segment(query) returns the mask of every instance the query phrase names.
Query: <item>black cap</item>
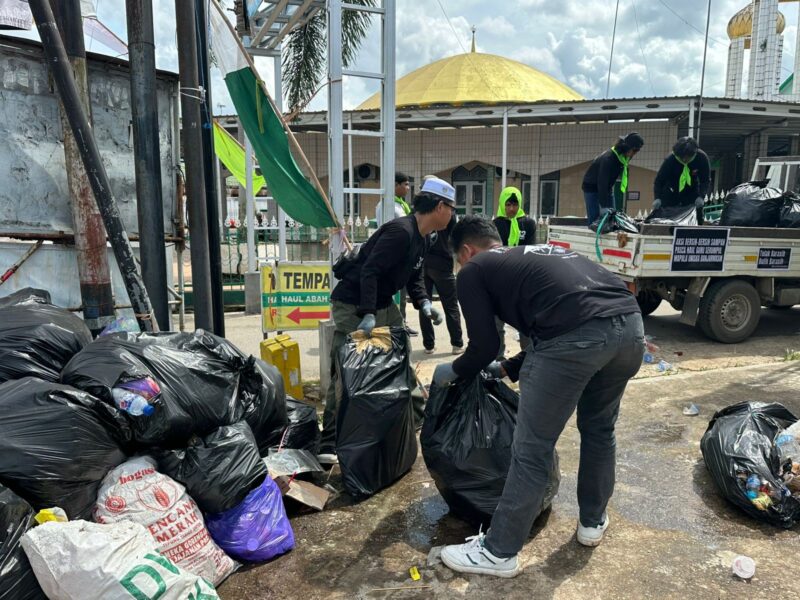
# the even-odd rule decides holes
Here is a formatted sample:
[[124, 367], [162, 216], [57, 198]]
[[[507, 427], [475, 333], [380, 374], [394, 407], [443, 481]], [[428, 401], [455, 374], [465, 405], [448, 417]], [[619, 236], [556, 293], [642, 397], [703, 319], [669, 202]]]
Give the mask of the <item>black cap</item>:
[[644, 144], [644, 138], [637, 132], [632, 132], [624, 136], [620, 136], [619, 140], [626, 146], [630, 149], [638, 150], [642, 148]]

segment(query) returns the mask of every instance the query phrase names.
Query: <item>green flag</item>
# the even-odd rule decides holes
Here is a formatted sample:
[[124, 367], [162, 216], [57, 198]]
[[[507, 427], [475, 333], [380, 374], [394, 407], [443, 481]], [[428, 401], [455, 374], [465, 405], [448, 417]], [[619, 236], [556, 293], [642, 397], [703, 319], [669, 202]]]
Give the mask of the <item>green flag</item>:
[[[220, 125], [215, 120], [213, 124], [214, 138], [214, 146], [215, 152], [220, 160], [236, 179], [241, 186], [246, 186], [246, 160], [244, 148]], [[264, 177], [253, 173], [253, 192], [256, 193], [264, 187], [265, 183]]]
[[215, 64], [220, 68], [241, 124], [252, 145], [264, 178], [272, 196], [290, 217], [300, 223], [317, 227], [335, 227], [336, 224], [326, 201], [318, 191], [305, 177], [297, 165], [291, 153], [281, 117], [275, 112], [264, 91], [263, 84], [252, 69], [235, 34], [217, 2], [212, 2], [210, 13], [211, 37], [211, 48]]

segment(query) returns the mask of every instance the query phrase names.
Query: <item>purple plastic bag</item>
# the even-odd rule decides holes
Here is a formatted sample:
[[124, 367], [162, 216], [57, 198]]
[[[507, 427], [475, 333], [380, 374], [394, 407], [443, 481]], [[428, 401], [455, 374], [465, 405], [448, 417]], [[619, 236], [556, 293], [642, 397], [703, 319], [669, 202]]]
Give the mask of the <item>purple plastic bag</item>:
[[287, 552], [294, 548], [294, 534], [286, 514], [280, 489], [269, 475], [260, 486], [252, 490], [239, 505], [222, 513], [206, 515], [206, 525], [214, 541], [232, 558], [246, 562], [263, 562]]

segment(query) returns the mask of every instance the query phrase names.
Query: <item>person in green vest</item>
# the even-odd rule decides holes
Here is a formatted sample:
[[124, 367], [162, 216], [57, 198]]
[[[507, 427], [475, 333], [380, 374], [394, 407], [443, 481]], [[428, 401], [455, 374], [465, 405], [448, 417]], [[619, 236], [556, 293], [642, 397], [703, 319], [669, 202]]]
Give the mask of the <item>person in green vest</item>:
[[[497, 229], [502, 241], [503, 246], [511, 247], [531, 245], [535, 245], [535, 231], [536, 225], [534, 220], [526, 215], [524, 211], [520, 206], [521, 193], [519, 189], [513, 186], [507, 186], [501, 191], [498, 201], [498, 207], [497, 216], [493, 219], [493, 223]], [[498, 353], [498, 360], [503, 360], [505, 356], [505, 323], [495, 316], [496, 325], [500, 341], [500, 347]], [[519, 333], [520, 349], [525, 350], [530, 343], [530, 338]]]
[[644, 139], [639, 133], [633, 132], [619, 138], [615, 145], [599, 155], [594, 159], [584, 175], [582, 186], [587, 211], [588, 225], [594, 223], [599, 217], [602, 209], [614, 208], [614, 185], [620, 178], [620, 190], [623, 195], [627, 192], [629, 163], [632, 159], [644, 145]]

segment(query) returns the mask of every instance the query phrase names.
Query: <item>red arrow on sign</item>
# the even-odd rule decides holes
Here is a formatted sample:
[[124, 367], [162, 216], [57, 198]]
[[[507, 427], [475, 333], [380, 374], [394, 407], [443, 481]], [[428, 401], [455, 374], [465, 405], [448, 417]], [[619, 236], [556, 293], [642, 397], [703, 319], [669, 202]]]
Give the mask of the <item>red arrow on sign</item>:
[[330, 315], [330, 311], [308, 312], [301, 312], [301, 309], [298, 307], [288, 314], [286, 317], [299, 325], [301, 320], [316, 319], [327, 319]]

